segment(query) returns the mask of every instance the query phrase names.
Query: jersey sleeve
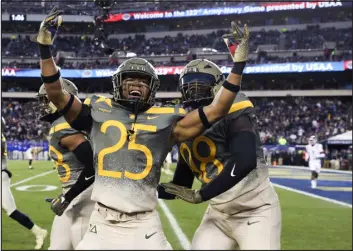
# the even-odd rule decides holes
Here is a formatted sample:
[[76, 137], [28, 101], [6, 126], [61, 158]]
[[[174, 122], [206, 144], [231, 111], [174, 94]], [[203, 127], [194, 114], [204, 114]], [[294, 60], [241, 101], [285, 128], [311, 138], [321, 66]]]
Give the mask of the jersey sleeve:
[[84, 131], [88, 133], [91, 131], [93, 122], [92, 113], [91, 111], [92, 107], [92, 98], [93, 98], [97, 95], [94, 95], [90, 98], [86, 98], [83, 103], [82, 106], [82, 108], [76, 119], [70, 123], [70, 126], [75, 129], [79, 131]]
[[66, 137], [76, 134], [78, 134], [78, 133], [86, 135], [87, 134], [82, 131], [79, 131], [75, 129], [74, 129], [68, 124], [69, 127], [68, 128], [64, 128], [64, 129], [58, 132], [58, 139], [60, 140]]
[[[175, 124], [185, 116], [186, 112], [183, 108], [178, 105], [171, 107], [153, 107], [146, 111], [145, 114], [147, 121], [154, 121], [154, 122], [158, 129], [161, 133], [165, 133], [169, 135], [170, 140], [167, 147], [171, 148], [175, 143], [172, 139], [171, 135]], [[152, 120], [147, 120], [149, 119], [154, 119]]]
[[90, 105], [88, 105], [90, 108], [90, 113], [94, 121], [101, 122], [111, 118], [112, 106], [112, 101], [111, 99], [104, 96], [97, 95], [93, 95], [90, 99], [91, 100], [86, 99], [85, 102]]
[[254, 109], [254, 105], [252, 103], [244, 93], [238, 93], [234, 102], [229, 110], [228, 114], [225, 119], [227, 122], [230, 121], [237, 119], [240, 116], [245, 113], [248, 113]]

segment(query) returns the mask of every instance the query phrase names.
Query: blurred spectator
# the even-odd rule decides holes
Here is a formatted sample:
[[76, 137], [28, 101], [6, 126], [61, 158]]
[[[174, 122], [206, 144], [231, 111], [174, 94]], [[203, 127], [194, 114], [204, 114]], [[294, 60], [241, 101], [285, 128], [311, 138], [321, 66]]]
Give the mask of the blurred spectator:
[[258, 98], [252, 99], [257, 110], [259, 129], [261, 139], [264, 144], [275, 144], [279, 141], [280, 137], [284, 137], [290, 144], [307, 144], [308, 137], [315, 135], [322, 140], [334, 135], [339, 134], [352, 129], [352, 120], [347, 112], [352, 107], [352, 103], [348, 101], [343, 102], [339, 99], [324, 99], [320, 100], [308, 97], [297, 97], [293, 98], [274, 98], [270, 99], [264, 98]]
[[49, 132], [49, 124], [38, 120], [35, 107], [38, 105], [36, 101], [25, 102], [2, 100], [2, 115], [6, 121], [6, 128], [4, 132], [5, 136], [8, 140], [26, 140], [46, 140], [46, 136]]
[[[325, 99], [294, 97], [296, 98], [250, 98], [257, 110], [258, 124], [261, 141], [265, 144], [277, 145], [280, 140], [283, 145], [307, 144], [309, 136], [316, 135], [320, 141], [336, 134], [343, 133], [348, 130], [352, 130], [352, 119], [347, 112], [352, 108], [352, 103], [346, 100], [343, 101], [337, 98], [333, 99]], [[37, 120], [36, 108], [37, 104], [36, 101], [16, 101], [2, 100], [2, 113], [7, 122], [7, 137], [21, 139], [40, 138], [47, 133], [48, 124]]]
[[[286, 31], [284, 34], [286, 38], [285, 49], [322, 49], [322, 55], [318, 57], [305, 58], [298, 56], [295, 52], [291, 57], [283, 58], [272, 57], [263, 52], [260, 53], [256, 63], [282, 62], [313, 61], [329, 61], [347, 59], [351, 58], [352, 37], [351, 28], [345, 29], [325, 28], [321, 29], [316, 26], [303, 30]], [[107, 41], [107, 46], [124, 52], [131, 51], [135, 53], [139, 56], [163, 55], [186, 54], [190, 48], [201, 47], [213, 48], [221, 52], [228, 52], [221, 36], [230, 30], [218, 30], [205, 35], [192, 35], [179, 33], [174, 37], [166, 36], [162, 38], [154, 38], [146, 39], [144, 35], [138, 35], [121, 39], [112, 38]], [[76, 57], [104, 57], [108, 58], [101, 49], [93, 45], [93, 41], [90, 37], [82, 36], [59, 36], [52, 48], [54, 56], [57, 51], [75, 52]], [[29, 36], [14, 35], [12, 38], [2, 38], [2, 54], [7, 57], [21, 56], [34, 57], [38, 57], [38, 48], [35, 43], [31, 42]], [[250, 52], [256, 52], [258, 45], [269, 44], [279, 44], [279, 38], [282, 32], [276, 31], [263, 31], [252, 32], [249, 47]], [[324, 41], [333, 41], [342, 42], [340, 48], [346, 52], [337, 55], [323, 48]], [[97, 63], [92, 64], [97, 66]]]

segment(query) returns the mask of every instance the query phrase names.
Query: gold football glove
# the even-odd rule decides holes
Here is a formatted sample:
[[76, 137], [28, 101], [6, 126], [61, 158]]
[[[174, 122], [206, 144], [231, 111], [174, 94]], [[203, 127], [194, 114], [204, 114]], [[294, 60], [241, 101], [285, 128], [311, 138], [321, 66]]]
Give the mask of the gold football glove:
[[228, 34], [224, 34], [222, 37], [227, 47], [232, 58], [233, 62], [246, 62], [248, 59], [248, 45], [249, 33], [246, 23], [244, 26], [244, 32], [240, 29], [238, 25], [233, 21], [231, 24], [233, 31], [233, 32]]
[[164, 187], [166, 192], [172, 194], [176, 195], [176, 199], [181, 199], [185, 201], [190, 203], [197, 204], [203, 202], [202, 198], [198, 190], [189, 189], [189, 188], [182, 186], [177, 185], [170, 182], [171, 183], [161, 183], [160, 185]]
[[64, 195], [61, 194], [56, 198], [51, 201], [51, 209], [56, 215], [61, 216], [67, 207], [69, 206], [70, 202], [66, 201]]
[[53, 44], [57, 31], [61, 25], [63, 20], [61, 14], [63, 14], [63, 10], [58, 10], [58, 6], [55, 6], [51, 11], [45, 18], [41, 23], [39, 31], [37, 35], [32, 39], [33, 41], [43, 45], [47, 45], [49, 46]]

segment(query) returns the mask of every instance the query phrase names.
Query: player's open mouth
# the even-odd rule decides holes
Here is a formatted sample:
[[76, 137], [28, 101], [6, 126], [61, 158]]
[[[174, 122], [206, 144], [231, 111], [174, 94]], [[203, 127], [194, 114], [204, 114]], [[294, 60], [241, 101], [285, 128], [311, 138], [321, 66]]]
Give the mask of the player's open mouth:
[[131, 91], [130, 90], [129, 97], [129, 98], [133, 98], [140, 99], [142, 95], [143, 94], [139, 91], [135, 90]]

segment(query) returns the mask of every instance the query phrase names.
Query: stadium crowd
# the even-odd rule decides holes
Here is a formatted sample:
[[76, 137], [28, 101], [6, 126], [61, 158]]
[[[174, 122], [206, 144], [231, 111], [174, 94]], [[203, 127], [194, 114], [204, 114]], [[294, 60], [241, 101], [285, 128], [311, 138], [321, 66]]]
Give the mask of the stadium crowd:
[[[320, 141], [352, 129], [352, 117], [350, 116], [352, 109], [352, 103], [347, 100], [342, 100], [337, 98], [331, 99], [304, 98], [300, 97], [292, 98], [250, 98], [257, 109], [258, 124], [260, 136], [262, 143], [267, 146], [285, 146], [285, 150], [277, 149], [271, 151], [267, 151], [267, 162], [288, 165], [306, 165], [303, 156], [303, 152], [287, 146], [304, 145], [308, 144], [308, 137], [312, 135], [316, 135]], [[49, 124], [38, 120], [36, 112], [37, 101], [24, 101], [2, 100], [2, 113], [7, 123], [6, 125], [5, 136], [8, 140], [45, 140], [49, 129]], [[343, 149], [334, 149], [331, 151], [326, 150], [326, 160], [324, 164], [327, 168], [342, 169], [347, 169], [351, 168], [352, 158], [352, 154], [351, 150]]]
[[45, 140], [47, 135], [49, 131], [49, 124], [38, 120], [37, 118], [38, 114], [36, 114], [36, 106], [39, 104], [35, 101], [26, 102], [14, 101], [6, 100], [2, 99], [2, 115], [5, 119], [6, 123], [6, 128], [4, 131], [5, 137], [9, 140]]
[[[227, 50], [221, 37], [230, 30], [218, 30], [205, 35], [189, 35], [181, 33], [174, 37], [166, 36], [163, 38], [154, 38], [146, 39], [144, 35], [136, 35], [132, 37], [121, 39], [112, 38], [107, 40], [107, 45], [117, 50], [133, 52], [140, 56], [182, 54], [186, 54], [190, 48], [212, 48], [225, 53]], [[342, 50], [351, 51], [352, 39], [351, 28], [347, 29], [324, 28], [320, 29], [318, 26], [310, 26], [303, 30], [296, 30], [283, 32], [277, 31], [266, 31], [252, 32], [249, 51], [255, 52], [259, 45], [268, 44], [279, 45], [281, 35], [285, 35], [285, 45], [283, 49], [287, 50], [308, 49], [322, 49], [324, 52], [324, 41], [337, 41], [337, 50]], [[59, 36], [53, 47], [53, 52], [62, 51], [74, 52], [77, 57], [81, 57], [104, 56], [104, 52], [93, 44], [93, 39], [87, 36]], [[12, 38], [2, 38], [2, 52], [3, 56], [21, 56], [38, 57], [38, 49], [35, 43], [31, 42], [29, 36], [14, 35]], [[337, 55], [340, 57], [349, 57], [349, 54], [345, 55]]]
[[306, 144], [308, 139], [311, 135], [315, 135], [321, 140], [326, 139], [331, 136], [339, 134], [352, 129], [352, 119], [351, 114], [352, 108], [352, 104], [349, 100], [331, 99], [322, 99], [302, 97], [290, 97], [285, 99], [274, 99], [260, 98], [252, 99], [257, 109], [258, 121], [261, 140], [265, 144], [276, 144], [281, 137], [285, 138], [289, 144]]
[[[286, 139], [287, 143], [291, 145], [300, 144], [306, 144], [309, 136], [316, 135], [321, 140], [325, 139], [331, 136], [339, 134], [352, 129], [352, 117], [349, 115], [352, 110], [352, 104], [348, 100], [332, 99], [324, 99], [296, 97], [288, 98], [251, 98], [257, 110], [258, 121], [260, 136], [263, 143], [272, 145], [277, 144], [280, 138]], [[6, 129], [7, 139], [34, 139], [41, 138], [48, 130], [47, 124], [42, 122], [37, 119], [36, 109], [37, 101], [22, 102], [16, 101], [2, 100], [2, 113], [7, 121]]]

